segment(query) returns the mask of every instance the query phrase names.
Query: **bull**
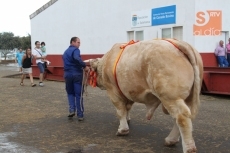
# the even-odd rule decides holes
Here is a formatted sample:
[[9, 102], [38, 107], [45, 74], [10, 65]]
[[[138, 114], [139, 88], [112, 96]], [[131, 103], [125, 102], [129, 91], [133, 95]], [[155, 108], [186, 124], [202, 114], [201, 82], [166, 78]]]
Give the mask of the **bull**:
[[120, 121], [117, 133], [118, 136], [123, 135], [127, 135], [129, 132], [129, 125], [130, 117], [129, 112], [135, 101], [146, 105], [147, 110], [146, 117], [149, 121], [151, 119], [157, 107], [161, 104], [163, 112], [171, 115], [174, 121], [174, 125], [171, 132], [165, 139], [165, 145], [168, 146], [174, 145], [179, 142], [180, 136], [182, 140], [183, 152], [186, 153], [193, 153], [197, 152], [194, 140], [192, 134], [192, 121], [197, 114], [200, 103], [200, 92], [202, 83], [203, 65], [201, 57], [197, 50], [187, 43], [186, 42], [173, 39], [141, 41], [125, 47], [120, 48], [126, 44], [116, 44], [101, 58], [86, 60], [96, 74], [96, 86], [104, 90], [107, 90], [108, 95], [115, 107]]

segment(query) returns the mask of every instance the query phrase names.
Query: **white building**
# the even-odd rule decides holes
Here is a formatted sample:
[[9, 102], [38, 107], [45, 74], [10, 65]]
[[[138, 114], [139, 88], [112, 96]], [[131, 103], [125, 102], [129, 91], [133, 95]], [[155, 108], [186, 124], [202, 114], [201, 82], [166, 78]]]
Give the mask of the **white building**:
[[143, 1], [137, 0], [99, 0], [95, 1], [89, 0], [52, 0], [42, 7], [30, 16], [31, 20], [31, 26], [32, 46], [34, 46], [34, 42], [37, 40], [46, 42], [48, 54], [62, 54], [69, 44], [70, 38], [73, 36], [79, 36], [81, 41], [80, 53], [89, 55], [94, 54], [105, 54], [116, 42], [126, 42], [131, 39], [138, 40], [145, 40], [168, 37], [180, 39], [188, 42], [196, 48], [200, 53], [208, 53], [213, 52], [220, 39], [225, 41], [229, 38], [230, 20], [228, 20], [230, 12], [228, 0], [222, 0], [221, 2], [217, 0], [192, 0], [188, 1], [176, 0], [163, 0], [159, 1], [147, 0]]
[[[188, 42], [198, 50], [202, 57], [204, 65], [204, 82], [202, 88], [202, 92], [215, 93], [219, 93], [230, 94], [230, 69], [223, 69], [216, 67], [218, 66], [214, 51], [220, 40], [222, 40], [226, 43], [229, 37], [230, 24], [229, 15], [230, 13], [229, 0], [158, 0], [99, 0], [95, 1], [89, 0], [52, 0], [45, 5], [30, 16], [31, 20], [31, 26], [32, 48], [35, 41], [45, 41], [46, 43], [48, 58], [51, 62], [51, 66], [47, 68], [53, 73], [48, 75], [49, 79], [63, 79], [63, 65], [61, 56], [68, 46], [71, 37], [76, 36], [81, 39], [81, 46], [80, 48], [83, 60], [91, 58], [100, 57], [105, 53], [110, 50], [115, 43], [125, 43], [132, 39], [137, 40], [146, 40], [166, 38], [174, 38]], [[39, 74], [38, 70], [34, 66], [33, 70], [34, 76]]]

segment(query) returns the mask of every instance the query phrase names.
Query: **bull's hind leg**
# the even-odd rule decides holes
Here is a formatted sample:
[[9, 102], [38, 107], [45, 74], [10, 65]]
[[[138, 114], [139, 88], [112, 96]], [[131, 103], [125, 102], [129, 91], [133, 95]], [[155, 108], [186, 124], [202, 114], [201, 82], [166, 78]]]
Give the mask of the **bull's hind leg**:
[[174, 120], [174, 125], [172, 130], [169, 135], [165, 138], [165, 145], [168, 146], [172, 146], [179, 142], [180, 134], [180, 132], [175, 119]]
[[[194, 140], [192, 136], [192, 128], [191, 113], [189, 107], [185, 104], [184, 100], [180, 99], [180, 100], [164, 102], [163, 103], [165, 107], [175, 120], [180, 132], [182, 140], [183, 152], [186, 153], [196, 153], [196, 148]], [[176, 127], [175, 127], [174, 131], [173, 132], [176, 132]], [[174, 138], [176, 138], [176, 133], [175, 133]], [[168, 138], [167, 136], [166, 140]], [[170, 134], [169, 136], [171, 136]]]

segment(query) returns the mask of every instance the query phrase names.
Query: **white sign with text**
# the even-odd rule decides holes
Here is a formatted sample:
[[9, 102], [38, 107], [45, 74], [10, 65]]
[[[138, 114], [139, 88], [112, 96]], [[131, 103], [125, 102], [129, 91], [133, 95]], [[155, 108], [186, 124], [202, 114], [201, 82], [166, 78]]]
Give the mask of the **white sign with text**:
[[150, 26], [152, 25], [151, 20], [151, 10], [144, 10], [142, 11], [136, 11], [131, 13], [132, 20], [131, 23], [131, 27], [139, 27]]

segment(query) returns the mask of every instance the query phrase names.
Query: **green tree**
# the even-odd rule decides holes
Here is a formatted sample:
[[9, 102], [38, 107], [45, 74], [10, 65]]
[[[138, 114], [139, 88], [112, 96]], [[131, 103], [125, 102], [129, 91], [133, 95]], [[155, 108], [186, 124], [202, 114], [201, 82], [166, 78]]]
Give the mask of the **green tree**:
[[21, 47], [24, 49], [26, 49], [31, 46], [31, 36], [29, 33], [28, 36], [24, 36], [20, 38], [21, 43]]
[[11, 32], [2, 32], [4, 33], [0, 33], [0, 52], [3, 56], [5, 59], [6, 60], [7, 56], [8, 55], [6, 54], [13, 53], [13, 51], [16, 47], [16, 49], [20, 47], [20, 48], [25, 49], [31, 46], [31, 36], [29, 33], [28, 36], [18, 37], [20, 36], [13, 36], [15, 35]]
[[6, 61], [7, 54], [12, 53], [12, 51], [15, 47], [16, 49], [16, 46], [20, 45], [20, 42], [18, 37], [14, 37], [14, 34], [11, 32], [2, 32], [4, 33], [0, 33], [0, 48], [1, 52], [3, 55]]

